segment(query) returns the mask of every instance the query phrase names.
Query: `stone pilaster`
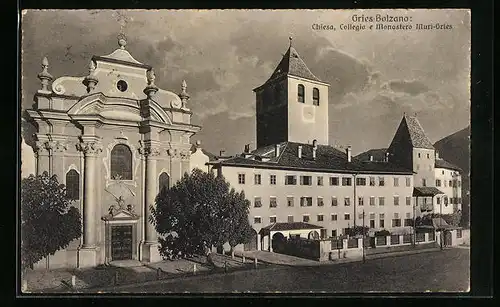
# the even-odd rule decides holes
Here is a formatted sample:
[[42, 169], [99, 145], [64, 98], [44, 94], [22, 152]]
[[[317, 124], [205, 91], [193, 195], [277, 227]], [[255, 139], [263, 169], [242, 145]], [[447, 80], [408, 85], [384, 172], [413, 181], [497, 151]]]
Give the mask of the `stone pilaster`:
[[44, 171], [48, 171], [49, 176], [52, 172], [50, 165], [50, 142], [46, 141], [38, 141], [37, 140], [35, 149], [36, 161], [36, 171], [37, 175], [41, 175]]
[[158, 250], [158, 244], [157, 233], [154, 225], [150, 221], [152, 215], [150, 207], [155, 205], [155, 201], [157, 194], [157, 158], [160, 154], [160, 150], [158, 146], [149, 142], [145, 142], [144, 146], [140, 148], [140, 153], [145, 156], [146, 169], [145, 174], [145, 200], [144, 217], [143, 217], [145, 229], [145, 239], [142, 245], [142, 261], [151, 262], [157, 262], [162, 260]]
[[84, 142], [78, 144], [78, 149], [84, 153], [84, 188], [83, 211], [83, 244], [79, 251], [78, 264], [79, 267], [92, 267], [96, 265], [97, 257], [97, 251], [96, 242], [97, 238], [96, 233], [96, 215], [97, 203], [96, 199], [97, 191], [96, 183], [98, 179], [96, 170], [98, 157], [102, 150], [102, 146], [98, 141], [93, 140]]
[[67, 149], [67, 145], [62, 141], [52, 141], [49, 143], [51, 143], [50, 147], [51, 147], [50, 155], [51, 163], [52, 175], [57, 175], [58, 181], [62, 184], [65, 180], [64, 165], [63, 160], [64, 154]]

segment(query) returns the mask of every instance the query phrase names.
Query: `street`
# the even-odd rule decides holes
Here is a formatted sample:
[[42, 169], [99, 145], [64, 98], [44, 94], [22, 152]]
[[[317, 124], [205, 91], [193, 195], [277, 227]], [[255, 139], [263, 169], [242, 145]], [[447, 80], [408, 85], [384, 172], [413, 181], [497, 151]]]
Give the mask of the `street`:
[[[459, 292], [469, 290], [469, 270], [470, 250], [455, 248], [442, 251], [430, 252], [410, 255], [369, 260], [365, 263], [359, 262], [310, 267], [288, 267], [280, 266], [270, 269], [235, 272], [224, 275], [202, 276], [189, 279], [164, 281], [149, 285], [137, 285], [123, 286], [111, 291], [107, 290], [103, 292], [122, 293], [181, 293], [185, 292], [196, 293], [267, 292], [399, 292], [419, 292], [430, 291]], [[99, 288], [91, 291], [98, 292]]]

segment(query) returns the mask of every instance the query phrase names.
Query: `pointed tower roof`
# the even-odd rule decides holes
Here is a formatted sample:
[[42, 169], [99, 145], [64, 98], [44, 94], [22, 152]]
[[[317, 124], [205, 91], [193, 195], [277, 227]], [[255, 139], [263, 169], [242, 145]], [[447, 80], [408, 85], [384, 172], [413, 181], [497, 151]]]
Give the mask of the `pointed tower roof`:
[[409, 143], [414, 148], [435, 149], [432, 144], [426, 135], [421, 125], [418, 120], [415, 116], [410, 116], [405, 113], [397, 131], [391, 143], [390, 148], [391, 148], [397, 145], [396, 143], [401, 143], [404, 139], [405, 143]]
[[290, 37], [290, 45], [287, 51], [283, 56], [281, 60], [275, 69], [271, 76], [264, 84], [266, 84], [278, 78], [286, 75], [290, 75], [307, 79], [324, 83], [323, 81], [322, 81], [312, 73], [300, 56], [296, 50], [292, 45], [292, 40]]

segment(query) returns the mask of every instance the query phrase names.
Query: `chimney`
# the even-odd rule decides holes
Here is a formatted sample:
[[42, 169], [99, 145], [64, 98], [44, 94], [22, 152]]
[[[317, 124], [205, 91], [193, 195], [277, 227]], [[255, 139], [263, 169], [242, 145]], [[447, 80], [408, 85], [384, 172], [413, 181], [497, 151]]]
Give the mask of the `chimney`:
[[302, 158], [302, 147], [300, 144], [298, 147], [298, 158]]
[[385, 162], [389, 162], [389, 152], [386, 152], [385, 155]]
[[313, 140], [312, 144], [313, 146], [313, 152], [312, 150], [313, 159], [316, 159], [317, 145], [317, 140]]
[[349, 162], [351, 162], [351, 157], [352, 153], [351, 155], [352, 151], [351, 146], [349, 146], [346, 148], [347, 160]]
[[435, 151], [435, 159], [438, 160], [439, 158], [439, 152], [437, 151]]
[[250, 151], [250, 144], [246, 144], [244, 148], [244, 153], [249, 153]]
[[220, 150], [219, 155], [221, 158], [223, 155], [224, 152], [225, 154], [225, 150]]
[[370, 155], [369, 157], [369, 161], [372, 162], [373, 162], [373, 155]]
[[280, 153], [280, 144], [276, 144], [275, 147], [275, 156], [278, 157], [279, 157]]

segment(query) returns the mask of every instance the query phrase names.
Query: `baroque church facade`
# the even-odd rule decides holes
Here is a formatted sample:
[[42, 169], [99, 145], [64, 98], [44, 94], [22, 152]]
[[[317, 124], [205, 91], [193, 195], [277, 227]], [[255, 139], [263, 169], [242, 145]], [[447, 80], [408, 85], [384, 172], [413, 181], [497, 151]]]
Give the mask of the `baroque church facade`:
[[115, 260], [134, 259], [145, 262], [160, 261], [156, 229], [150, 222], [150, 208], [160, 190], [179, 180], [184, 173], [191, 171], [190, 160], [192, 150], [191, 137], [202, 128], [191, 123], [192, 114], [187, 104], [189, 98], [186, 81], [182, 83], [180, 92], [176, 93], [158, 88], [155, 84], [155, 75], [152, 67], [136, 60], [126, 49], [126, 40], [123, 36], [118, 39], [119, 48], [108, 55], [91, 57], [88, 76], [63, 76], [54, 80], [48, 69], [49, 63], [45, 57], [42, 62], [42, 72], [37, 76], [41, 81], [41, 89], [35, 94], [33, 107], [27, 111], [25, 119], [36, 128], [35, 173], [42, 174], [45, 170], [51, 175], [56, 175], [60, 182], [66, 185], [68, 196], [81, 213], [83, 229], [81, 238], [71, 243], [69, 247], [40, 262], [37, 266], [64, 267], [91, 267]]

